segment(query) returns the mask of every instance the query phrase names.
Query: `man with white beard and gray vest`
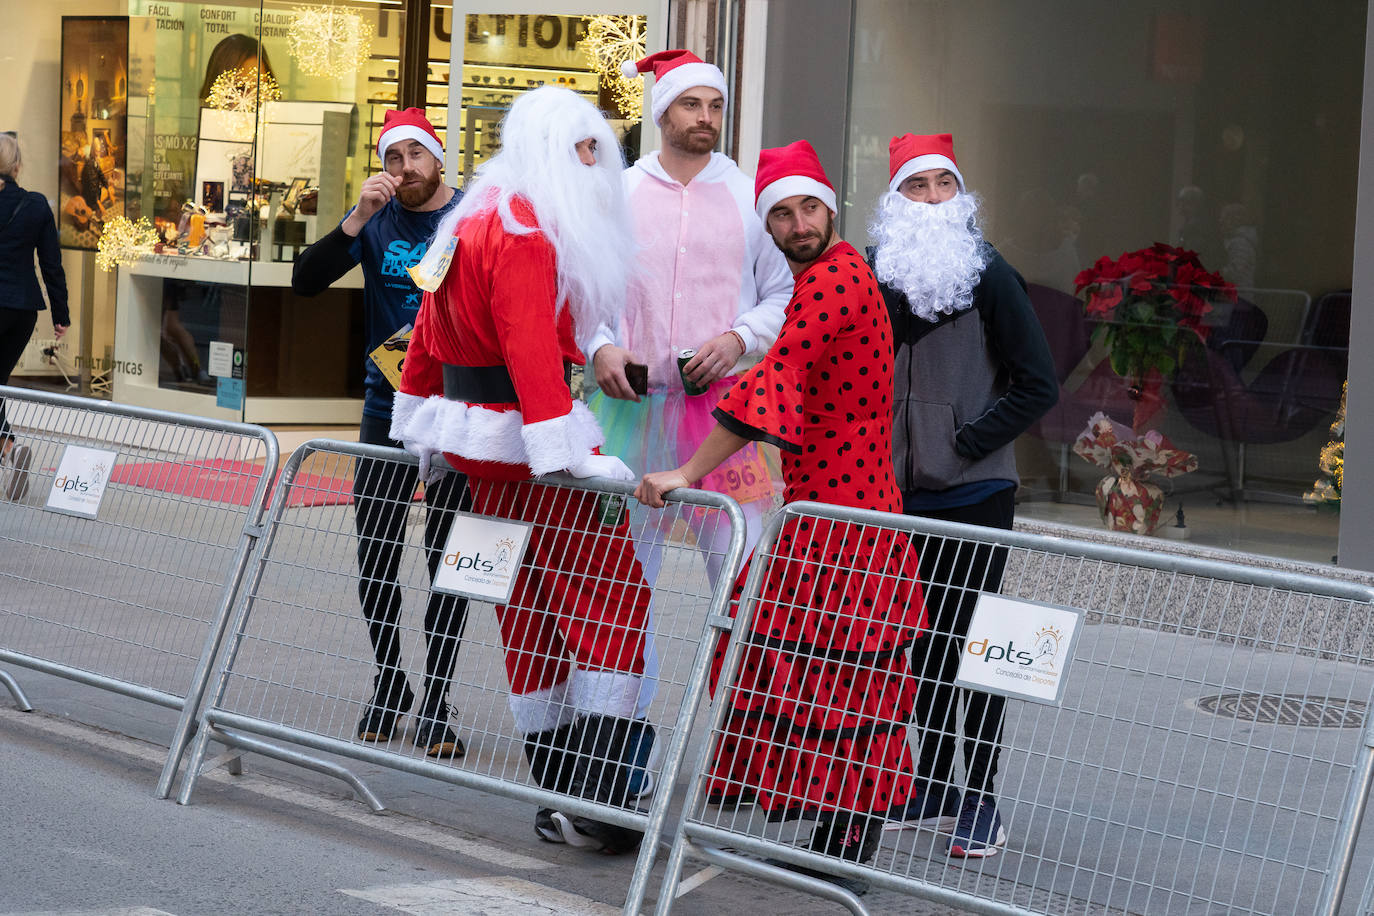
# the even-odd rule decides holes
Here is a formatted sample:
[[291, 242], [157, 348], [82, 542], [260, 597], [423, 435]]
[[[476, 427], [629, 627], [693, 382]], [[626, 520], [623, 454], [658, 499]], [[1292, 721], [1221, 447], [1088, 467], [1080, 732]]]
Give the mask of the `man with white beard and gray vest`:
[[[868, 252], [892, 321], [895, 345], [893, 463], [906, 514], [1011, 530], [1017, 475], [1012, 443], [1057, 401], [1058, 387], [1046, 338], [1031, 307], [1024, 280], [982, 236], [978, 223], [979, 199], [966, 190], [949, 135], [905, 135], [890, 141], [890, 189], [880, 200], [870, 233], [876, 244]], [[917, 549], [931, 630], [914, 651], [913, 669], [920, 678], [913, 720], [920, 746], [911, 800], [904, 810], [891, 812], [892, 829], [911, 825], [952, 832], [948, 852], [957, 857], [988, 857], [1005, 845], [1006, 833], [993, 796], [1005, 702], [1001, 697], [952, 686], [978, 594], [998, 591], [1006, 558], [1006, 548], [931, 538]], [[967, 781], [962, 788], [953, 781], [957, 734], [956, 702], [965, 706], [962, 747]]]

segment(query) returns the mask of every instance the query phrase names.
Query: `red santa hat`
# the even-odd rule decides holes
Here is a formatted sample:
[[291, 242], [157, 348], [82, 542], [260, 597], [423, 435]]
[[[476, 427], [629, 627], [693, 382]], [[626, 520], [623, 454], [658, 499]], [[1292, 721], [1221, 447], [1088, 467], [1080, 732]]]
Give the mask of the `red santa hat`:
[[954, 175], [961, 191], [965, 190], [964, 181], [955, 161], [952, 134], [918, 135], [909, 134], [892, 138], [889, 145], [890, 167], [889, 191], [897, 191], [902, 182], [911, 175], [932, 169], [946, 169]]
[[650, 71], [654, 73], [655, 79], [651, 99], [651, 110], [653, 121], [657, 124], [667, 109], [677, 97], [690, 88], [701, 86], [713, 88], [721, 92], [723, 99], [727, 96], [727, 86], [722, 71], [714, 65], [704, 62], [694, 54], [686, 50], [676, 49], [657, 52], [635, 61], [624, 61], [621, 66], [622, 76], [628, 80]]
[[414, 107], [402, 110], [389, 110], [385, 112], [382, 129], [378, 137], [377, 149], [379, 158], [384, 162], [387, 149], [394, 143], [405, 140], [416, 140], [442, 162], [444, 155], [443, 147], [433, 127], [425, 116], [423, 109]]
[[768, 212], [781, 200], [798, 195], [813, 196], [824, 202], [832, 213], [837, 212], [835, 192], [827, 177], [815, 151], [807, 141], [800, 140], [783, 147], [761, 150], [755, 181], [757, 214], [766, 223]]

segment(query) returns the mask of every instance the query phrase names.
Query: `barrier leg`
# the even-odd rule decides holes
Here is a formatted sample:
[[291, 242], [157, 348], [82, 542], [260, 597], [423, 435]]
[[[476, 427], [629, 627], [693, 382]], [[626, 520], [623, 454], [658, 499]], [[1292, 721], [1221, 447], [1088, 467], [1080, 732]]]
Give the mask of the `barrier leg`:
[[1319, 902], [1313, 912], [1319, 916], [1336, 916], [1347, 884], [1360, 828], [1374, 780], [1374, 722], [1366, 730], [1364, 743], [1352, 772], [1351, 789], [1344, 803], [1338, 826], [1330, 864], [1323, 885]]
[[210, 728], [215, 738], [228, 746], [240, 748], [340, 779], [349, 785], [358, 796], [376, 813], [386, 812], [386, 807], [361, 779], [343, 766], [247, 736], [241, 733], [217, 728]]
[[0, 671], [0, 683], [6, 687], [14, 698], [19, 710], [25, 712], [32, 712], [34, 707], [30, 703], [18, 683], [11, 675], [4, 671]]

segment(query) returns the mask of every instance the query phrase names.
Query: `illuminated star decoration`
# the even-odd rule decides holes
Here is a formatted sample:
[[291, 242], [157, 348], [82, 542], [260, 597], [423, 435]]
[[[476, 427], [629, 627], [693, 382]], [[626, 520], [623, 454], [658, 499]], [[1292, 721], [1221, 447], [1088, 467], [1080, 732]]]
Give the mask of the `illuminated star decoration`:
[[634, 62], [644, 56], [646, 49], [645, 24], [643, 17], [631, 15], [596, 15], [583, 18], [587, 25], [586, 36], [580, 44], [592, 67], [609, 87], [616, 105], [632, 124], [642, 120], [644, 86], [642, 76], [631, 80], [625, 79], [620, 71], [622, 62]]
[[289, 48], [299, 70], [307, 75], [340, 78], [355, 74], [361, 65], [370, 58], [373, 33], [373, 27], [358, 14], [342, 10], [332, 5], [322, 8], [298, 7], [294, 9], [295, 18], [288, 32]]
[[145, 217], [135, 222], [121, 216], [106, 222], [97, 246], [96, 264], [100, 269], [108, 272], [119, 266], [130, 266], [142, 256], [153, 253], [154, 247], [160, 240], [157, 230]]
[[261, 73], [255, 68], [227, 70], [216, 78], [204, 106], [231, 113], [231, 128], [237, 139], [252, 139], [256, 111], [261, 103], [280, 100], [282, 96], [279, 86], [270, 73]]

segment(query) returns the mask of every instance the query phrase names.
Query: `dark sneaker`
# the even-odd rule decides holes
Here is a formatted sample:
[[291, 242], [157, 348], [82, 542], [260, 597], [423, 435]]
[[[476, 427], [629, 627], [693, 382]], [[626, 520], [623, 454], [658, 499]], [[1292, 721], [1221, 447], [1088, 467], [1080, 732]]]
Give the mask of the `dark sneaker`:
[[1006, 835], [993, 797], [971, 792], [964, 798], [957, 825], [949, 842], [948, 852], [951, 856], [981, 858], [994, 856], [1006, 842]]
[[536, 814], [534, 827], [538, 838], [546, 842], [562, 844], [567, 842], [564, 836], [561, 822], [554, 817], [559, 813], [549, 808], [540, 808]]
[[455, 734], [448, 724], [448, 705], [441, 702], [436, 708], [423, 710], [417, 718], [416, 731], [414, 739], [415, 746], [425, 748], [427, 756], [435, 758], [462, 758], [465, 754], [465, 745]]
[[959, 792], [951, 786], [935, 787], [931, 789], [923, 789], [914, 785], [907, 806], [895, 806], [889, 813], [888, 822], [883, 828], [890, 831], [910, 828], [929, 829], [947, 833], [953, 830], [957, 823], [961, 808], [961, 797]]
[[414, 700], [413, 691], [402, 681], [398, 692], [392, 684], [383, 684], [379, 676], [374, 679], [375, 685], [373, 698], [358, 727], [358, 738], [365, 741], [376, 742], [386, 742], [393, 739], [397, 717], [408, 711]]
[[5, 490], [5, 494], [8, 499], [15, 502], [22, 501], [27, 494], [29, 487], [29, 470], [32, 458], [31, 448], [24, 445], [13, 445], [6, 457], [7, 461], [11, 466], [9, 477]]
[[642, 838], [642, 833], [631, 829], [579, 816], [570, 816], [555, 810], [550, 817], [557, 826], [562, 841], [572, 846], [600, 852], [609, 855], [616, 855], [636, 851]]
[[637, 720], [632, 726], [632, 732], [628, 744], [628, 750], [631, 767], [628, 779], [627, 795], [632, 798], [639, 798], [652, 794], [656, 786], [656, 781], [653, 768], [656, 763], [655, 744], [656, 731], [652, 725], [642, 720]]
[[704, 802], [712, 806], [726, 808], [735, 808], [753, 806], [757, 800], [757, 793], [751, 788], [742, 788], [737, 792], [708, 792]]
[[[818, 823], [809, 843], [811, 849], [847, 862], [866, 863], [874, 857], [881, 842], [880, 820], [859, 815], [841, 815], [837, 820], [824, 820]], [[805, 866], [770, 859], [766, 861], [770, 864], [834, 884], [857, 896], [864, 896], [870, 890], [870, 882], [866, 879], [837, 875]]]

